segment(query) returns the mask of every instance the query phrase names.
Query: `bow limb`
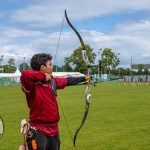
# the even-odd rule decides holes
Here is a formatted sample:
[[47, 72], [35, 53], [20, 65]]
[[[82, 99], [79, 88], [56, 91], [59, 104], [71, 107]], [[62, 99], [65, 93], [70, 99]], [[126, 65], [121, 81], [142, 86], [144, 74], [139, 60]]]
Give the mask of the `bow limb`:
[[[82, 49], [82, 55], [83, 59], [85, 62], [88, 68], [88, 74], [92, 73], [91, 72], [91, 68], [90, 68], [91, 66], [87, 56], [86, 51], [85, 45], [79, 33], [76, 29], [71, 23], [69, 20], [68, 15], [67, 17], [67, 12], [65, 9], [65, 17], [69, 25], [74, 31], [78, 37], [80, 41]], [[84, 116], [82, 120], [81, 124], [77, 129], [75, 133], [73, 143], [75, 147], [75, 145], [76, 139], [78, 134], [84, 123], [87, 117], [89, 109], [90, 101], [91, 94], [90, 93], [90, 82], [88, 82], [87, 85], [85, 92], [86, 104], [86, 106]]]
[[86, 50], [85, 45], [79, 33], [72, 24], [69, 20], [68, 16], [67, 15], [67, 11], [65, 9], [65, 16], [67, 21], [69, 25], [74, 31], [77, 35], [79, 39], [83, 50]]
[[75, 133], [73, 143], [75, 147], [75, 145], [76, 139], [78, 134], [84, 123], [88, 114], [89, 108], [89, 104], [87, 104], [85, 110], [84, 116], [80, 125], [77, 129]]
[[86, 52], [86, 48], [81, 36], [79, 33], [69, 20], [68, 15], [67, 17], [67, 12], [65, 9], [65, 17], [67, 21], [67, 22], [69, 25], [74, 31], [78, 37], [81, 44], [82, 49], [82, 53], [83, 59], [87, 65], [88, 66], [90, 66], [90, 63], [87, 56]]

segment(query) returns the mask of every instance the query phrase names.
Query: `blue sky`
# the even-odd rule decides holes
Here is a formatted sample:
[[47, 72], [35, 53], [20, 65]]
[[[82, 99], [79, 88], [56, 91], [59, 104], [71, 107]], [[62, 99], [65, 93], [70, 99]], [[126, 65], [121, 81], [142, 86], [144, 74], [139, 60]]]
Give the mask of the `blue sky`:
[[[1, 0], [0, 7], [0, 48], [0, 55], [4, 55], [4, 63], [7, 63], [9, 58], [14, 58], [16, 61], [16, 65], [22, 63], [24, 56], [27, 62], [29, 62], [33, 54], [40, 52], [44, 52], [51, 53], [54, 58], [56, 50], [61, 26], [64, 15], [64, 10], [67, 9], [68, 16], [70, 20], [80, 33], [85, 43], [91, 46], [96, 54], [98, 53], [99, 49], [110, 48], [116, 53], [120, 53], [120, 58], [121, 62], [120, 67], [130, 67], [131, 55], [134, 64], [143, 63], [141, 64], [150, 63], [150, 0], [112, 0], [114, 1], [106, 0], [75, 0], [77, 1], [69, 0], [57, 0], [53, 1], [49, 0]], [[78, 38], [69, 26], [65, 19], [58, 50], [57, 59], [57, 64], [61, 66], [64, 64], [63, 59], [72, 53], [74, 49], [78, 48], [80, 45]]]

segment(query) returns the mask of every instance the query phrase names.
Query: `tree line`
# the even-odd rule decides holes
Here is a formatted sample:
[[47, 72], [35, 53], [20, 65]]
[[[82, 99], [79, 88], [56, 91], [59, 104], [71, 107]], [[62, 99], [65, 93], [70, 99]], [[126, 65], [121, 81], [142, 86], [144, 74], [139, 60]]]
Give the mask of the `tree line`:
[[[15, 64], [15, 59], [11, 58], [10, 58], [6, 64], [3, 64], [2, 60], [3, 61], [1, 57], [0, 60], [0, 73], [14, 73], [15, 72], [17, 68]], [[19, 65], [19, 69], [21, 73], [23, 70], [31, 69], [30, 65], [27, 63], [22, 63]]]
[[[144, 69], [142, 64], [139, 65], [138, 72], [133, 71], [129, 68], [123, 69], [125, 68], [118, 67], [120, 64], [120, 60], [118, 56], [113, 50], [109, 48], [105, 48], [100, 55], [100, 56], [97, 55], [89, 45], [86, 45], [86, 50], [89, 61], [91, 64], [92, 65], [97, 65], [97, 67], [93, 68], [92, 69], [92, 73], [95, 74], [100, 74], [119, 75], [119, 76], [126, 75], [141, 75], [146, 74], [144, 75], [149, 75], [150, 73], [148, 69]], [[87, 68], [87, 67], [82, 57], [82, 47], [78, 47], [78, 48], [74, 50], [72, 54], [64, 59], [64, 64], [63, 66], [59, 66], [55, 64], [53, 66], [53, 71], [56, 72], [80, 72], [86, 74]], [[11, 58], [8, 60], [7, 64], [2, 65], [2, 57], [0, 60], [0, 70], [2, 73], [2, 67], [3, 69], [3, 73], [14, 73], [16, 69], [15, 62], [15, 60]], [[24, 62], [19, 65], [19, 69], [22, 73], [23, 70], [31, 69], [30, 65], [27, 63]], [[98, 60], [96, 62], [96, 60], [98, 56]]]

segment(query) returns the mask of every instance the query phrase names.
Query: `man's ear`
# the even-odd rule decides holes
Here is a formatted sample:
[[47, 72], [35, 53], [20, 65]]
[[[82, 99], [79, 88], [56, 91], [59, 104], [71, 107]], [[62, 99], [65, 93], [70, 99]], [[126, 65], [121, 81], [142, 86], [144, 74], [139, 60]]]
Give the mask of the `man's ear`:
[[40, 70], [40, 71], [44, 71], [45, 69], [45, 65], [41, 65]]

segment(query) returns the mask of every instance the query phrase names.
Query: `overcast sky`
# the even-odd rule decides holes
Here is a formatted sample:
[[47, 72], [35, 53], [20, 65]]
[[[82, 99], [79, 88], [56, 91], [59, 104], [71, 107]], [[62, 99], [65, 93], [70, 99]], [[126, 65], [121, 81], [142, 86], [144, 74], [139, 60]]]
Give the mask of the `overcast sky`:
[[[29, 0], [1, 0], [0, 7], [0, 55], [4, 55], [4, 63], [6, 63], [10, 57], [16, 59], [16, 65], [23, 62], [23, 57], [27, 58], [25, 62], [29, 62], [33, 54], [41, 52], [50, 53], [54, 58], [58, 42], [61, 27], [64, 15], [64, 10], [66, 9], [70, 20], [80, 33], [85, 43], [90, 45], [94, 50], [97, 55], [99, 49], [110, 48], [116, 53], [120, 53], [121, 67], [130, 67], [131, 59], [132, 55], [132, 64], [145, 64], [150, 63], [150, 0], [79, 0]], [[78, 48], [80, 45], [78, 38], [72, 29], [67, 24], [65, 19], [64, 22], [57, 55], [57, 65], [63, 65], [64, 57], [70, 56], [74, 49]]]

